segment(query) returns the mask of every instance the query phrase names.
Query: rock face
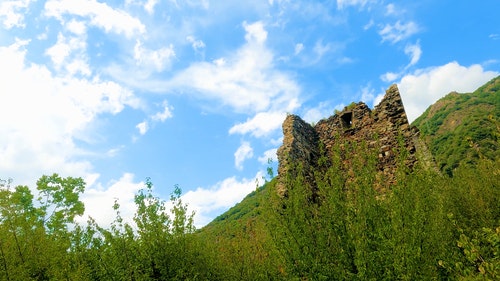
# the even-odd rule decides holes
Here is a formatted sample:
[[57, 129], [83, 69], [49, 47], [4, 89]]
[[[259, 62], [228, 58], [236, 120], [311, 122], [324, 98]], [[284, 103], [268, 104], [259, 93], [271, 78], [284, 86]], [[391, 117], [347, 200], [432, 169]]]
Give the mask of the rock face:
[[416, 153], [416, 144], [418, 137], [418, 129], [410, 128], [397, 85], [392, 85], [387, 91], [382, 101], [372, 110], [362, 102], [345, 107], [341, 112], [319, 122], [314, 126], [310, 125], [297, 116], [289, 114], [283, 124], [284, 137], [283, 144], [277, 151], [279, 163], [278, 172], [278, 183], [277, 187], [279, 195], [286, 196], [287, 192], [285, 181], [286, 176], [297, 176], [292, 167], [300, 163], [302, 173], [310, 187], [314, 189], [314, 171], [318, 169], [318, 159], [325, 154], [332, 154], [332, 147], [340, 142], [366, 142], [369, 148], [378, 150], [378, 162], [377, 167], [380, 173], [384, 175], [385, 183], [389, 185], [394, 183], [397, 166], [397, 160], [394, 152], [402, 146], [397, 141], [401, 138], [404, 142], [403, 147], [408, 151], [405, 163], [409, 168], [413, 167], [417, 160]]

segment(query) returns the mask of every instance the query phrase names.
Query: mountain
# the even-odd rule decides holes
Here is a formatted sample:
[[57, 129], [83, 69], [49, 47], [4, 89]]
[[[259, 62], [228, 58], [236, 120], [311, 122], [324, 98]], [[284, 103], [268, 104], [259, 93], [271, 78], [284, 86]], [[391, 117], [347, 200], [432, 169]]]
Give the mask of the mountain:
[[196, 233], [201, 244], [224, 280], [330, 280], [407, 279], [413, 280], [477, 278], [496, 279], [500, 273], [500, 232], [500, 158], [498, 154], [500, 76], [472, 93], [463, 94], [451, 93], [434, 104], [410, 126], [395, 84], [388, 89], [384, 100], [372, 110], [362, 103], [352, 104], [314, 126], [293, 115], [288, 116], [283, 125], [284, 137], [283, 145], [278, 152], [280, 162], [279, 175], [250, 194], [239, 203]]
[[476, 164], [479, 158], [498, 159], [499, 155], [500, 109], [500, 77], [496, 77], [472, 93], [450, 93], [432, 105], [418, 118], [412, 124], [419, 129], [424, 140], [434, 156], [440, 170], [451, 176], [453, 172], [459, 165]]

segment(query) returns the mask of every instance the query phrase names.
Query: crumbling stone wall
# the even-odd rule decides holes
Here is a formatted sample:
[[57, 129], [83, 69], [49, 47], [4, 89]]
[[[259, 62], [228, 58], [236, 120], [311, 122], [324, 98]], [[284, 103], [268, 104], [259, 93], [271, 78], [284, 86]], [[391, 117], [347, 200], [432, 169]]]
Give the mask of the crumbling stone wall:
[[[288, 115], [283, 124], [284, 139], [283, 144], [278, 150], [279, 165], [278, 170], [278, 191], [281, 196], [286, 195], [286, 187], [284, 183], [284, 176], [292, 176], [297, 171], [290, 170], [293, 164], [301, 163], [302, 167], [301, 171], [308, 182], [314, 187], [314, 171], [318, 169], [318, 160], [322, 153], [333, 153], [332, 147], [339, 141], [366, 142], [369, 148], [378, 150], [378, 170], [384, 176], [385, 182], [389, 185], [394, 182], [397, 165], [397, 161], [395, 153], [399, 147], [398, 138], [402, 139], [408, 156], [405, 163], [411, 169], [417, 161], [415, 143], [417, 141], [418, 129], [410, 128], [399, 91], [396, 85], [392, 85], [387, 91], [381, 102], [372, 110], [362, 102], [349, 106], [327, 119], [321, 120], [314, 127], [295, 115]], [[320, 144], [325, 148], [320, 150]]]
[[[288, 115], [283, 124], [283, 130], [284, 136], [283, 145], [278, 149], [277, 153], [279, 162], [278, 171], [278, 175], [286, 176], [285, 175], [296, 174], [292, 170], [296, 168], [292, 164], [300, 163], [302, 166], [302, 170], [305, 171], [305, 176], [308, 182], [313, 182], [313, 175], [312, 173], [320, 155], [319, 148], [319, 136], [316, 130], [309, 124], [304, 121], [299, 117], [295, 115]], [[278, 193], [282, 196], [286, 196], [286, 188], [283, 181], [279, 182], [277, 187]]]

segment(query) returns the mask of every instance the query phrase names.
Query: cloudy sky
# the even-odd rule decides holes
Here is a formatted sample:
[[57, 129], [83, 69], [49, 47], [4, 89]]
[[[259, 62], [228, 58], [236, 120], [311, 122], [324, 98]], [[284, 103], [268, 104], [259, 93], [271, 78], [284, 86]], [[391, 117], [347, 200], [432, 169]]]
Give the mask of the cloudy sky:
[[115, 198], [119, 200], [124, 217], [133, 214], [133, 194], [142, 187], [146, 177], [151, 177], [158, 195], [167, 200], [176, 183], [182, 188], [185, 200], [196, 213], [196, 225], [202, 226], [238, 202], [258, 185], [269, 166], [276, 168], [276, 150], [282, 142], [281, 124], [287, 113], [299, 114], [308, 122], [316, 122], [353, 101], [365, 101], [371, 108], [391, 84], [398, 83], [410, 121], [414, 120], [432, 103], [450, 91], [470, 92], [500, 73], [500, 3], [496, 0], [468, 1], [429, 1], [340, 0], [332, 1], [254, 0], [248, 1], [202, 0], [70, 0], [1, 0], [0, 8], [0, 178], [32, 186], [41, 175], [55, 172], [65, 176], [83, 177], [88, 185], [85, 193], [86, 213], [102, 224], [108, 224], [113, 217], [112, 206]]

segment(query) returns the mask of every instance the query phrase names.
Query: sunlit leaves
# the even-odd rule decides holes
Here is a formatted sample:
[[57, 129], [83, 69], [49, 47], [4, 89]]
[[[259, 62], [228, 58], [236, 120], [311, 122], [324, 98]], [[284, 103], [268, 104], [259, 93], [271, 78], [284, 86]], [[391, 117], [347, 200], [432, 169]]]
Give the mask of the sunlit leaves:
[[56, 174], [49, 176], [42, 176], [37, 182], [37, 189], [39, 193], [37, 200], [40, 205], [39, 210], [49, 231], [56, 231], [65, 229], [67, 224], [74, 222], [75, 216], [84, 214], [84, 204], [79, 199], [80, 194], [85, 190], [85, 182], [80, 178], [73, 178], [71, 177], [63, 178]]

